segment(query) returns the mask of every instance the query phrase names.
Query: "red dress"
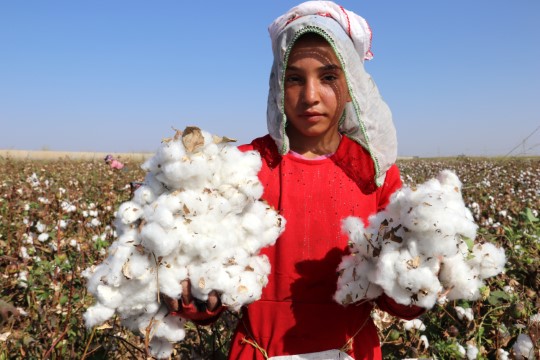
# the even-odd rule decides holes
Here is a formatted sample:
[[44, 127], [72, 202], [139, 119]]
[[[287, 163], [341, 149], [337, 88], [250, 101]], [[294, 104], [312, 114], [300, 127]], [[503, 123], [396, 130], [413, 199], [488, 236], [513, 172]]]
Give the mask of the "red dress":
[[[262, 253], [268, 255], [272, 268], [268, 284], [263, 290], [262, 298], [243, 309], [243, 315], [233, 339], [229, 359], [264, 359], [262, 353], [244, 340], [248, 340], [266, 350], [268, 356], [289, 355], [343, 348], [353, 335], [354, 339], [348, 353], [356, 359], [381, 359], [381, 351], [376, 329], [370, 317], [372, 303], [344, 307], [333, 300], [337, 282], [336, 270], [343, 255], [347, 253], [347, 237], [341, 232], [341, 222], [345, 217], [353, 215], [366, 221], [370, 215], [384, 208], [388, 202], [391, 194], [401, 186], [398, 167], [394, 166], [388, 171], [384, 185], [377, 188], [374, 182], [374, 165], [368, 154], [361, 146], [344, 136], [335, 154], [326, 159], [318, 160], [305, 160], [289, 154], [282, 156], [278, 153], [274, 142], [268, 135], [239, 148], [244, 151], [255, 149], [260, 152], [263, 164], [259, 176], [265, 190], [263, 197], [287, 219], [285, 231], [274, 246], [263, 249]], [[376, 300], [380, 308], [392, 314], [405, 318], [414, 318], [423, 312], [420, 308], [399, 305], [385, 295]]]

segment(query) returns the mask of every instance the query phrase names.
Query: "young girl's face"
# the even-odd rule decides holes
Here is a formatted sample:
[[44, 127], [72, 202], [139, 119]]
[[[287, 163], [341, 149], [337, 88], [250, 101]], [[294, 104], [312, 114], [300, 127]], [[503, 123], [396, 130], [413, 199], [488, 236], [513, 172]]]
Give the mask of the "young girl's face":
[[346, 104], [350, 99], [345, 76], [339, 61], [332, 48], [322, 37], [309, 34], [301, 37], [295, 44], [290, 53], [285, 75], [285, 113], [289, 123], [288, 133], [293, 132], [291, 139], [316, 138], [325, 139], [337, 135], [339, 122]]

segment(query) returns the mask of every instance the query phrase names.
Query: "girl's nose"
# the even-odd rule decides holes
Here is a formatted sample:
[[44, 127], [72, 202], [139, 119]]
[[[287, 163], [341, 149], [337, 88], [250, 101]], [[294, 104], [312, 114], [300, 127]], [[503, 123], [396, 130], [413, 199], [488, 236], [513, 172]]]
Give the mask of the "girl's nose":
[[308, 105], [313, 105], [319, 102], [320, 98], [319, 97], [319, 85], [317, 80], [315, 79], [307, 79], [304, 86], [303, 93], [303, 98], [304, 102]]

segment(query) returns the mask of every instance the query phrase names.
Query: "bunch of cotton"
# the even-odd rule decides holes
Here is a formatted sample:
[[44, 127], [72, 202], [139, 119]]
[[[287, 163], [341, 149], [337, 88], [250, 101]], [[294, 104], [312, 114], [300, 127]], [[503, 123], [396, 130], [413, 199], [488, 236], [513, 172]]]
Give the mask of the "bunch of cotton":
[[479, 290], [483, 285], [483, 279], [500, 274], [506, 261], [504, 251], [491, 244], [474, 243], [477, 228], [470, 211], [465, 205], [461, 193], [462, 184], [453, 172], [444, 169], [438, 176], [416, 187], [405, 187], [393, 194], [385, 210], [370, 217], [367, 228], [359, 218], [349, 217], [343, 221], [343, 230], [349, 237], [350, 254], [344, 257], [338, 269], [339, 274], [337, 290], [334, 297], [336, 301], [344, 305], [362, 300], [375, 298], [384, 292], [399, 303], [406, 305], [412, 304], [429, 309], [436, 303], [457, 299], [475, 300], [480, 296]]
[[267, 284], [270, 264], [266, 256], [258, 254], [262, 248], [273, 244], [284, 229], [285, 221], [274, 209], [260, 199], [263, 189], [257, 177], [261, 164], [260, 156], [255, 151], [243, 153], [229, 144], [229, 139], [215, 137], [196, 128], [188, 128], [183, 132], [177, 131], [173, 138], [164, 140], [155, 155], [142, 166], [147, 172], [144, 184], [135, 190], [132, 199], [120, 205], [116, 214], [115, 224], [118, 236], [108, 250], [108, 257], [100, 264], [87, 269], [83, 274], [87, 279], [87, 288], [97, 301], [84, 315], [87, 327], [98, 325], [118, 313], [124, 326], [149, 338], [150, 351], [158, 358], [168, 357], [173, 349], [172, 343], [184, 339], [184, 319], [169, 315], [165, 306], [159, 303], [160, 293], [176, 299], [182, 295], [181, 281], [190, 279], [193, 297], [206, 301], [211, 291], [218, 291], [224, 305], [237, 311], [243, 306], [260, 298], [263, 287]]
[[474, 317], [473, 313], [472, 308], [464, 308], [459, 306], [455, 306], [454, 308], [459, 319], [460, 320], [466, 319], [466, 320], [470, 322], [473, 321]]
[[530, 336], [526, 334], [522, 333], [523, 334], [519, 334], [513, 347], [514, 354], [516, 359], [535, 359], [534, 351], [534, 345]]

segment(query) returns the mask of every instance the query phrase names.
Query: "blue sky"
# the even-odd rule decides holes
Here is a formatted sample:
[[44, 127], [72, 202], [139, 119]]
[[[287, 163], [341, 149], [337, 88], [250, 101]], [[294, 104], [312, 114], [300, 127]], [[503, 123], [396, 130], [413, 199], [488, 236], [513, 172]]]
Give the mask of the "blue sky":
[[[275, 18], [299, 2], [293, 1], [201, 1], [143, 0], [30, 1], [0, 0], [0, 149], [125, 152], [154, 151], [162, 138], [172, 135], [171, 127], [182, 129], [188, 125], [195, 125], [213, 133], [237, 138], [242, 144], [266, 133], [266, 107], [268, 80], [272, 57], [267, 27]], [[366, 69], [373, 77], [393, 113], [399, 139], [399, 154], [403, 156], [505, 155], [540, 126], [540, 1], [536, 0], [378, 0], [343, 0], [340, 4], [366, 18], [372, 27], [374, 59], [366, 63]], [[540, 155], [540, 129], [513, 152]]]

